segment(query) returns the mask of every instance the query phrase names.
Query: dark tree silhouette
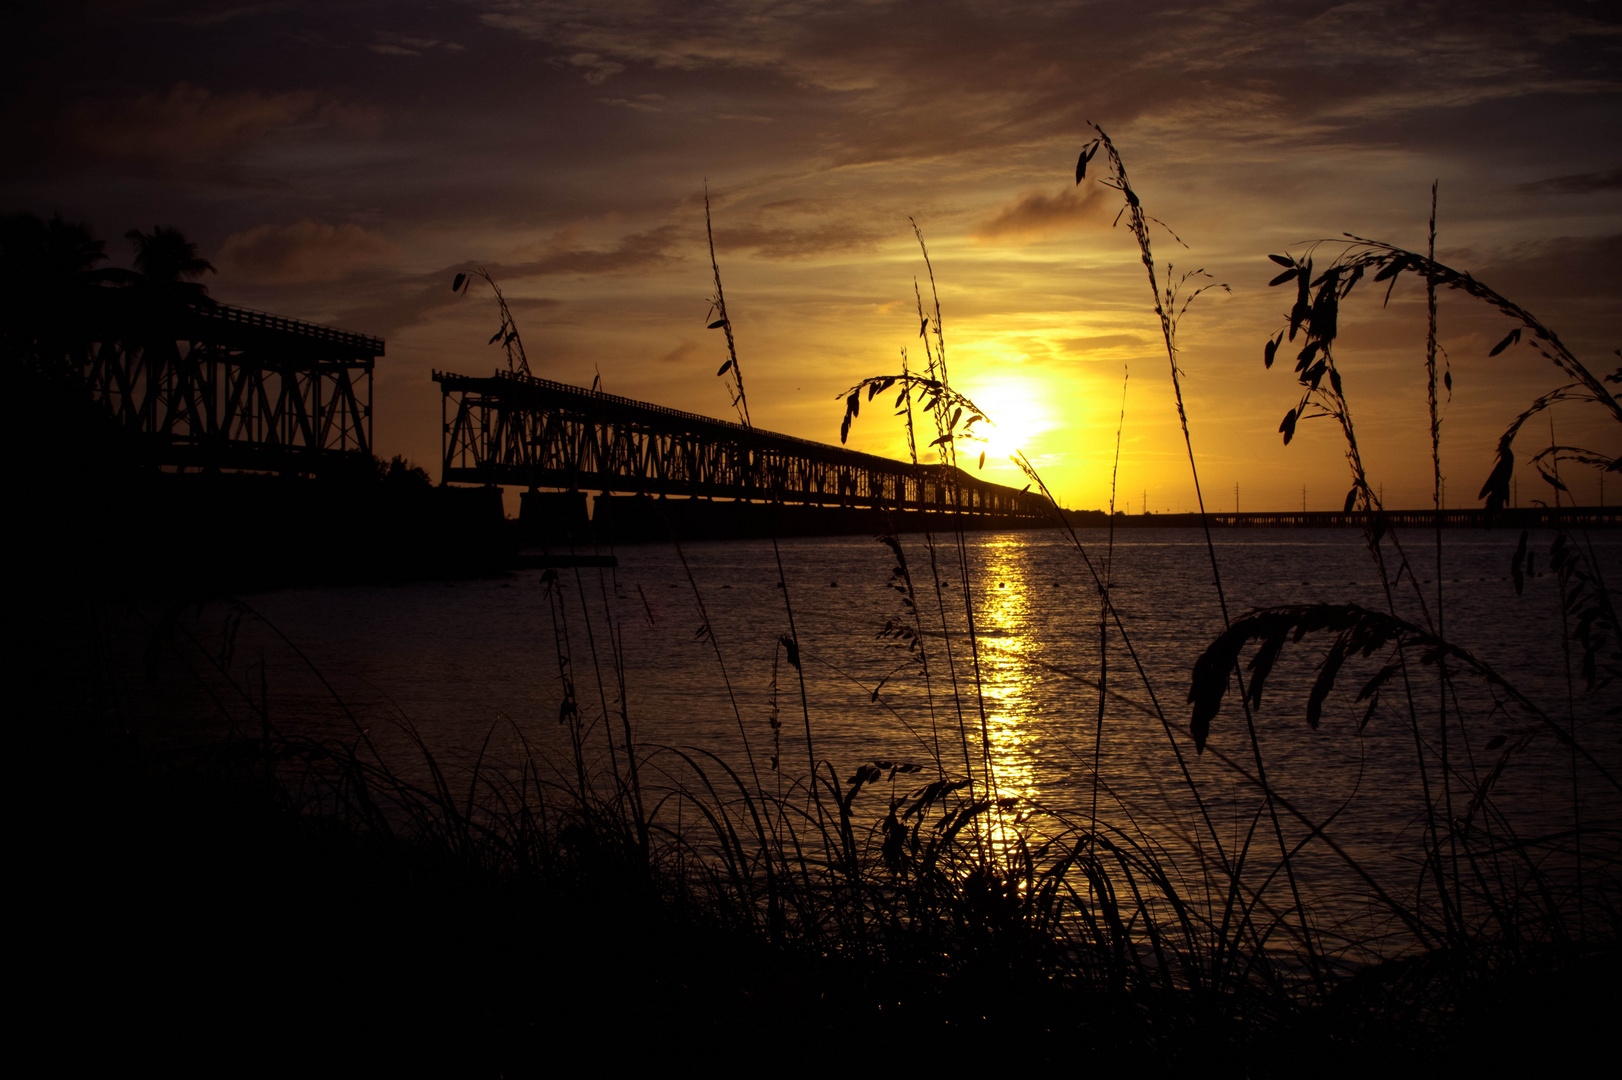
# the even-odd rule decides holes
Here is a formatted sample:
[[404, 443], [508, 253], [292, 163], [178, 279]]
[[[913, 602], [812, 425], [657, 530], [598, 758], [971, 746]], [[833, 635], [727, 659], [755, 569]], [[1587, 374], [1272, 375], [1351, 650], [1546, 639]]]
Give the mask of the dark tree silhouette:
[[104, 241], [95, 240], [84, 223], [67, 222], [59, 213], [48, 222], [33, 214], [24, 212], [6, 215], [0, 219], [0, 265], [7, 285], [29, 282], [48, 284], [74, 280], [94, 268], [95, 264], [106, 258]]
[[107, 258], [104, 242], [94, 239], [85, 224], [65, 221], [60, 214], [47, 221], [34, 214], [24, 212], [0, 216], [0, 286], [4, 291], [7, 308], [17, 305], [18, 311], [36, 310], [43, 301], [50, 307], [70, 296], [78, 287], [99, 281], [106, 272], [95, 272], [95, 264]]
[[137, 229], [130, 229], [125, 235], [135, 246], [135, 267], [148, 283], [177, 298], [192, 302], [208, 302], [205, 286], [194, 280], [206, 273], [217, 272], [213, 264], [197, 256], [197, 245], [186, 240], [179, 229], [155, 225], [151, 233], [144, 233]]
[[32, 213], [21, 212], [0, 216], [0, 337], [7, 355], [33, 356], [44, 341], [58, 342], [70, 336], [79, 325], [94, 288], [114, 281], [120, 271], [95, 268], [106, 256], [103, 242], [93, 238], [86, 224], [66, 221], [59, 213], [48, 221]]

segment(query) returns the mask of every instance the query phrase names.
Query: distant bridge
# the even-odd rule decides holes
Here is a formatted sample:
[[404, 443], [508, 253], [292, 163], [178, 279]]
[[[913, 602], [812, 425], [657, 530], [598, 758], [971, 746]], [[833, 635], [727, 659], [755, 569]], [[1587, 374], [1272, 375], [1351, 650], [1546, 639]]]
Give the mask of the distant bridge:
[[372, 376], [375, 359], [385, 354], [383, 340], [247, 309], [207, 303], [173, 304], [159, 310], [130, 290], [108, 290], [92, 310], [85, 338], [67, 357], [94, 398], [136, 440], [147, 463], [172, 467], [311, 473], [359, 460], [370, 463], [372, 451]]
[[521, 374], [500, 371], [488, 378], [433, 372], [442, 390], [442, 479], [449, 483], [479, 483], [630, 494], [673, 495], [814, 506], [911, 511], [952, 511], [977, 516], [1036, 521], [1050, 518], [1046, 500], [1037, 494], [983, 481], [961, 470], [911, 464]]
[[[1622, 526], [1622, 511], [1615, 507], [1530, 507], [1526, 508], [1504, 508], [1491, 513], [1482, 508], [1451, 508], [1440, 511], [1440, 524], [1444, 527], [1546, 528], [1559, 526], [1573, 528]], [[1205, 519], [1214, 527], [1342, 527], [1367, 528], [1373, 520], [1367, 510], [1347, 511], [1296, 511], [1231, 513], [1208, 512]], [[1195, 512], [1117, 516], [1117, 524], [1129, 527], [1201, 527], [1200, 515]], [[1439, 521], [1436, 509], [1379, 510], [1379, 516], [1387, 527], [1433, 528]], [[1098, 525], [1108, 521], [1100, 514]]]

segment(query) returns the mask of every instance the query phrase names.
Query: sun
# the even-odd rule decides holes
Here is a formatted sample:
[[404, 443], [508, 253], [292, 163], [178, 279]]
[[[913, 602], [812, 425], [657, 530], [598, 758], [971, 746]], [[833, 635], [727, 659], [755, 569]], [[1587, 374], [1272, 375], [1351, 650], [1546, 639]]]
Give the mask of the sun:
[[984, 450], [988, 467], [994, 462], [1002, 466], [1015, 451], [1034, 454], [1040, 434], [1054, 426], [1044, 403], [1045, 390], [1040, 383], [1025, 377], [1005, 377], [973, 387], [966, 395], [983, 410], [989, 422], [976, 424], [973, 431], [983, 442], [965, 441], [959, 445], [960, 459], [976, 458]]

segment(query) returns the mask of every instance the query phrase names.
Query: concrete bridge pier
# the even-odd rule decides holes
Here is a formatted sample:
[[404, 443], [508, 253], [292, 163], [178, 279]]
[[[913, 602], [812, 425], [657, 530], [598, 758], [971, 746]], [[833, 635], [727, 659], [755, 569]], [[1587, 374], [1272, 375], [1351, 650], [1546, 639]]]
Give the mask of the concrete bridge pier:
[[572, 545], [589, 545], [591, 541], [590, 525], [585, 492], [577, 490], [558, 492], [524, 491], [520, 496], [519, 533], [521, 543], [553, 548], [566, 548]]

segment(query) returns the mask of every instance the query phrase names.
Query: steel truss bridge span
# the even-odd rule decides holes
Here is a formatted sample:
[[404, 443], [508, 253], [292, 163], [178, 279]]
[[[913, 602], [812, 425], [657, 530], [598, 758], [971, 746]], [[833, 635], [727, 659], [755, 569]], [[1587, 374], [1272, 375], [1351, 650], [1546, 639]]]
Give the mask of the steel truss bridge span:
[[957, 468], [919, 466], [539, 378], [500, 371], [488, 378], [433, 372], [442, 391], [443, 481], [651, 495], [677, 495], [824, 506], [955, 512], [1035, 520], [1049, 517], [1046, 500], [1037, 494], [983, 481]]
[[384, 355], [383, 340], [260, 312], [212, 303], [144, 305], [114, 295], [101, 303], [90, 322], [90, 334], [67, 357], [92, 396], [124, 430], [134, 435], [150, 463], [164, 466], [311, 473], [357, 460], [369, 461], [372, 451], [372, 375], [375, 358]]

